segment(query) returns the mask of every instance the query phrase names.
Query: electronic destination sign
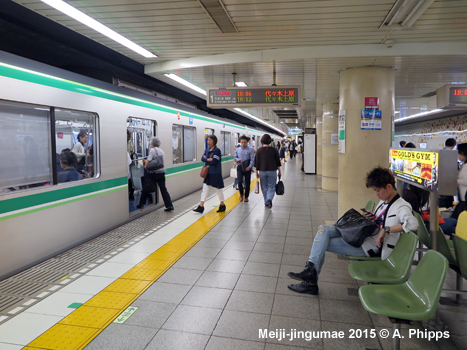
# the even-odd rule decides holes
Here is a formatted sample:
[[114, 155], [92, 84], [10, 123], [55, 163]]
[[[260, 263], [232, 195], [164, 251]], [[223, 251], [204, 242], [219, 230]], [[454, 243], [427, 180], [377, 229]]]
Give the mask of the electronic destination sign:
[[211, 108], [242, 107], [289, 106], [297, 106], [300, 102], [300, 87], [296, 86], [273, 86], [269, 87], [227, 88], [208, 89], [207, 98], [207, 106]]
[[459, 104], [467, 104], [467, 87], [450, 87], [449, 96], [449, 101], [450, 103]]

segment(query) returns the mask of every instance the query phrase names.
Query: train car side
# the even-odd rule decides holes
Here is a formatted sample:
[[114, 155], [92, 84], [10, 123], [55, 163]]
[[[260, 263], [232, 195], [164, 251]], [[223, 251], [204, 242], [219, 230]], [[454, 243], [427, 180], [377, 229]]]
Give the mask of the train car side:
[[[126, 139], [127, 121], [129, 117], [155, 121], [156, 136], [160, 138], [166, 155], [167, 185], [173, 199], [179, 198], [200, 188], [202, 181], [198, 174], [202, 164], [200, 159], [204, 149], [205, 128], [213, 129], [216, 136], [225, 131], [230, 138], [223, 161], [230, 165], [234, 153], [232, 135], [242, 133], [242, 127], [201, 115], [191, 115], [190, 111], [168, 108], [142, 98], [138, 99], [97, 89], [85, 92], [89, 87], [78, 84], [74, 89], [58, 80], [56, 85], [50, 84], [39, 76], [35, 82], [4, 75], [0, 77], [0, 84], [9, 88], [2, 91], [1, 100], [15, 103], [85, 112], [95, 115], [94, 142], [97, 162], [94, 177], [76, 182], [56, 184], [3, 192], [0, 197], [0, 279], [10, 275], [111, 229], [130, 219], [128, 208]], [[175, 124], [196, 129], [196, 158], [179, 164], [172, 164], [172, 129]], [[223, 175], [228, 177], [230, 166], [223, 166]], [[2, 167], [8, 167], [8, 158], [2, 160]]]

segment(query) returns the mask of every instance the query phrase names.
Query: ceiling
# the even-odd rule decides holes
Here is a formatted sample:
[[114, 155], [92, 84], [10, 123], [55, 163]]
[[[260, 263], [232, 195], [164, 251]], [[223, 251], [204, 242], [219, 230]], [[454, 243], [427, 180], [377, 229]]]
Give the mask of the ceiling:
[[[421, 97], [448, 83], [467, 81], [467, 1], [427, 1], [429, 6], [411, 28], [401, 27], [398, 18], [388, 28], [386, 16], [404, 1], [386, 0], [287, 0], [66, 0], [73, 6], [159, 56], [148, 60], [37, 0], [13, 0], [17, 3], [47, 18], [144, 65], [147, 74], [163, 82], [182, 88], [163, 74], [175, 73], [204, 89], [210, 87], [228, 87], [233, 85], [232, 73], [236, 73], [236, 80], [245, 82], [250, 86], [270, 86], [275, 81], [277, 85], [300, 85], [303, 89], [301, 106], [297, 110], [297, 116], [303, 125], [321, 112], [321, 105], [338, 101], [339, 87], [339, 70], [349, 67], [372, 65], [396, 67], [396, 109], [399, 100], [414, 100], [417, 105]], [[280, 119], [270, 108], [247, 110], [278, 127]], [[191, 91], [199, 97], [203, 96]]]

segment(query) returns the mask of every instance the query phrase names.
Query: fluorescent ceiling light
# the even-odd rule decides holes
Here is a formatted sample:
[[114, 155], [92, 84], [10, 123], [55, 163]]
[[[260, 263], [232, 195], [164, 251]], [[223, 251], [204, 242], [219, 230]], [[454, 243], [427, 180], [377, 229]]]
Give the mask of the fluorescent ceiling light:
[[379, 28], [396, 26], [406, 28], [411, 28], [415, 23], [425, 12], [431, 5], [435, 0], [397, 0], [394, 4], [389, 12], [383, 21]]
[[400, 25], [403, 27], [407, 28], [411, 28], [415, 23], [424, 13], [431, 5], [434, 1], [435, 0], [420, 0], [409, 14], [403, 21]]
[[143, 56], [147, 58], [153, 58], [158, 57], [149, 51], [140, 46], [126, 38], [104, 25], [80, 11], [61, 0], [40, 0], [43, 2], [63, 13], [86, 25], [104, 35], [119, 43]]
[[238, 87], [247, 87], [248, 85], [244, 82], [235, 82], [235, 85]]
[[170, 73], [166, 74], [163, 74], [167, 77], [175, 81], [196, 91], [201, 94], [206, 95], [206, 91], [193, 84], [186, 80], [182, 78], [177, 75]]
[[280, 133], [284, 135], [287, 135], [284, 132], [267, 123], [253, 115], [239, 108], [233, 108], [234, 110], [247, 116], [248, 117], [257, 121], [272, 128]]
[[424, 112], [418, 113], [413, 115], [397, 119], [398, 120], [395, 120], [396, 123], [399, 122], [409, 119], [417, 118], [420, 117], [424, 116], [429, 115], [443, 111], [442, 109], [433, 109], [435, 110]]

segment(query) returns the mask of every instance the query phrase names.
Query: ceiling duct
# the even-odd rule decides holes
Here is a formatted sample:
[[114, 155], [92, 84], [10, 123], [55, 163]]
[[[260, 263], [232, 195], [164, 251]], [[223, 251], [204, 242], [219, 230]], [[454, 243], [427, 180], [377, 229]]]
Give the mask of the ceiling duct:
[[297, 111], [295, 109], [293, 110], [273, 110], [274, 113], [280, 118], [285, 118], [298, 119]]
[[221, 0], [198, 0], [209, 16], [211, 17], [222, 33], [237, 33], [239, 32], [232, 19], [228, 13], [224, 5]]
[[430, 92], [420, 97], [424, 98], [428, 98], [436, 95], [436, 91], [431, 91], [433, 92]]
[[288, 128], [299, 128], [300, 126], [301, 125], [297, 123], [293, 123], [287, 122], [283, 124], [287, 125]]

